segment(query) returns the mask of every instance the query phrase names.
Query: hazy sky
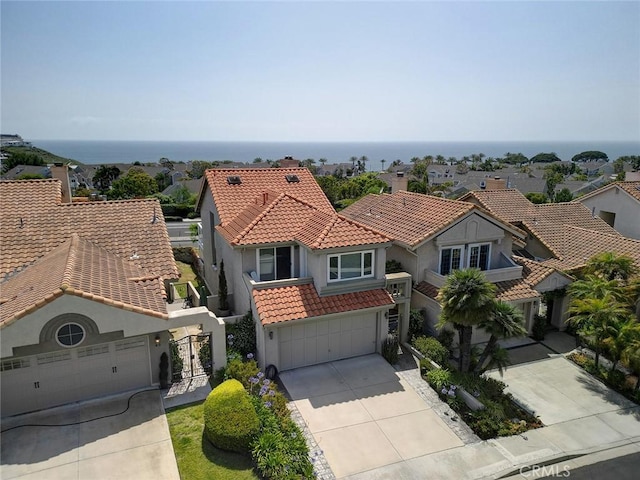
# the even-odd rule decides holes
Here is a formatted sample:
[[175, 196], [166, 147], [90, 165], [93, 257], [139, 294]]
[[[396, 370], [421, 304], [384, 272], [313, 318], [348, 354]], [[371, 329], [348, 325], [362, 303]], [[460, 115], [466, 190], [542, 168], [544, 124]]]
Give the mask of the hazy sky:
[[640, 2], [421, 2], [14, 2], [1, 0], [1, 133], [18, 133], [28, 139], [339, 141], [618, 140], [640, 140]]

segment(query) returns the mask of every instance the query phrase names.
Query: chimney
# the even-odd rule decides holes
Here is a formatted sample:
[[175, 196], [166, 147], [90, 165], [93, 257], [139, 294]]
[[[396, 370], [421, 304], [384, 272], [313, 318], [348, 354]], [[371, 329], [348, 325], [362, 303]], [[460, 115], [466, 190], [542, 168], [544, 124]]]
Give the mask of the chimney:
[[285, 156], [284, 158], [279, 160], [279, 164], [281, 168], [295, 168], [299, 167], [299, 161], [295, 159], [291, 156]]
[[408, 187], [408, 179], [401, 170], [396, 172], [396, 176], [392, 177], [391, 182], [391, 194], [395, 193], [399, 191], [407, 191]]
[[62, 203], [71, 203], [72, 201], [71, 191], [69, 179], [68, 166], [60, 162], [56, 162], [53, 166], [50, 167], [52, 178], [60, 180], [62, 184], [61, 190], [62, 198]]
[[502, 190], [507, 188], [506, 182], [505, 180], [500, 178], [501, 177], [496, 177], [492, 179], [488, 177], [485, 181], [485, 185], [487, 190]]

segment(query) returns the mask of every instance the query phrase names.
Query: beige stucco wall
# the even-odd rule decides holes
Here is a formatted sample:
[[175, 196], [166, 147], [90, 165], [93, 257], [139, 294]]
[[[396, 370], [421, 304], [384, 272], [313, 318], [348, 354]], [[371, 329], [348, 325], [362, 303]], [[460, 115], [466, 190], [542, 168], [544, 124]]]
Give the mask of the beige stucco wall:
[[581, 203], [594, 212], [594, 216], [600, 216], [602, 211], [616, 213], [615, 220], [613, 227], [624, 236], [637, 239], [640, 239], [640, 203], [618, 187], [613, 187], [596, 195], [583, 199], [578, 199]]

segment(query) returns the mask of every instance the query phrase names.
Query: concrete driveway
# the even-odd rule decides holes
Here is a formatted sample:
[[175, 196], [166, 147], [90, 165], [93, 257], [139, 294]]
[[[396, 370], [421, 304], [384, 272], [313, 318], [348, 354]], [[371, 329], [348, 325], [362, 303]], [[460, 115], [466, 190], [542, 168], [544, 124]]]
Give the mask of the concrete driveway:
[[[546, 359], [509, 367], [502, 378], [497, 372], [490, 372], [490, 376], [506, 383], [508, 392], [512, 393], [519, 402], [525, 404], [539, 416], [543, 423], [547, 426], [595, 415], [609, 417], [623, 411], [631, 422], [639, 427], [637, 405], [609, 388], [588, 374], [562, 355]], [[640, 427], [636, 434], [640, 435]]]
[[280, 373], [280, 378], [328, 462], [335, 476], [339, 478], [363, 472], [463, 445], [460, 439], [416, 392], [397, 373], [380, 355], [374, 354], [314, 366], [301, 368]]
[[[61, 407], [40, 412], [3, 419], [0, 441], [0, 477], [4, 480], [16, 478], [25, 479], [127, 479], [180, 480], [162, 401], [159, 390], [138, 393], [131, 398], [128, 410], [123, 413], [132, 394], [118, 396]], [[76, 423], [76, 425], [60, 426], [38, 426], [43, 425], [59, 425]], [[114, 414], [118, 414], [107, 418], [94, 419]]]

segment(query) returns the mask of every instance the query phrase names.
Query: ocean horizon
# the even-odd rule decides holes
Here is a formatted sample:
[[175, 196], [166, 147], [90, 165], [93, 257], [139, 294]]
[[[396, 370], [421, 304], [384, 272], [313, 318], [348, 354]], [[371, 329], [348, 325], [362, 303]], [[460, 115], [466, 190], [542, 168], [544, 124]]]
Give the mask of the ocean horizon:
[[319, 158], [326, 158], [328, 164], [349, 162], [351, 157], [368, 156], [367, 170], [381, 170], [383, 158], [387, 168], [395, 159], [408, 163], [411, 158], [428, 155], [460, 158], [474, 154], [482, 153], [489, 157], [501, 157], [507, 152], [523, 154], [529, 158], [541, 152], [554, 152], [563, 160], [570, 160], [574, 155], [584, 151], [597, 150], [606, 153], [611, 161], [626, 155], [640, 155], [640, 141], [583, 141], [567, 142], [519, 141], [409, 142], [241, 142], [211, 141], [100, 141], [78, 140], [31, 140], [32, 145], [60, 156], [88, 164], [133, 163], [137, 161], [142, 163], [155, 162], [164, 157], [174, 161], [188, 161], [192, 160], [221, 161], [227, 160], [250, 163], [256, 158], [275, 160], [288, 156], [301, 160], [312, 158], [319, 164]]

